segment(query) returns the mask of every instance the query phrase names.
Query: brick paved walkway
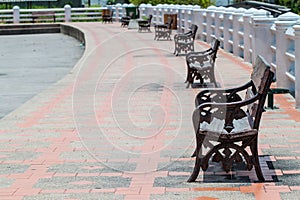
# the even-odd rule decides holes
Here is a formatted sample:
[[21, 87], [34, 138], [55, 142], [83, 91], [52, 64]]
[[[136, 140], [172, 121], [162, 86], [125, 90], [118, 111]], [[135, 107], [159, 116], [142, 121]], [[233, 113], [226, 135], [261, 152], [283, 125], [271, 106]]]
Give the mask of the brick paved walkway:
[[[173, 41], [153, 41], [154, 33], [139, 33], [135, 30], [122, 29], [118, 23], [111, 24], [91, 23], [74, 23], [74, 25], [84, 31], [87, 39], [84, 56], [66, 77], [48, 89], [39, 94], [0, 121], [0, 199], [196, 199], [201, 200], [208, 199], [300, 199], [300, 147], [299, 143], [300, 119], [299, 111], [294, 109], [294, 100], [287, 95], [275, 95], [275, 103], [280, 109], [267, 111], [263, 116], [259, 141], [260, 160], [267, 183], [257, 183], [255, 172], [238, 169], [226, 175], [218, 165], [211, 165], [206, 173], [201, 172], [197, 183], [186, 183], [194, 163], [190, 156], [194, 148], [194, 135], [191, 120], [195, 95], [199, 89], [186, 89], [184, 83], [186, 70], [184, 57], [173, 56]], [[221, 51], [217, 60], [217, 77], [221, 85], [228, 87], [244, 83], [249, 77], [251, 66]], [[197, 41], [196, 50], [207, 49], [207, 44]]]

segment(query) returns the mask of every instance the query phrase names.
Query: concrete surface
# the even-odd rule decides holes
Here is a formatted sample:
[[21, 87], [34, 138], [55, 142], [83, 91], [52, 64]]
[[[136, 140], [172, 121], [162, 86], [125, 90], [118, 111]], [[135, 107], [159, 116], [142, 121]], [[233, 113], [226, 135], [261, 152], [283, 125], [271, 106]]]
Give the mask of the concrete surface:
[[62, 34], [35, 34], [31, 35], [16, 35], [0, 36], [0, 83], [1, 87], [0, 92], [0, 118], [1, 118], [21, 105], [28, 100], [65, 76], [72, 69], [83, 53], [84, 49], [76, 39]]

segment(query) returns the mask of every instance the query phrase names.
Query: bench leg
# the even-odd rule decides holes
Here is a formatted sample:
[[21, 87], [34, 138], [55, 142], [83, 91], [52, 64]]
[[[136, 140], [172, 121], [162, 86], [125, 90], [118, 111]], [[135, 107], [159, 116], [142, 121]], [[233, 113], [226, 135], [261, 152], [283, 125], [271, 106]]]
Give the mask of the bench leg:
[[273, 109], [274, 109], [274, 94], [270, 92], [269, 94], [268, 92], [268, 104], [267, 102], [268, 108]]
[[196, 159], [193, 171], [191, 175], [187, 181], [188, 182], [195, 182], [199, 174], [201, 166], [202, 161], [203, 160], [199, 157], [202, 156], [202, 145], [204, 140], [204, 136], [202, 135], [196, 134], [196, 148], [193, 154], [192, 153], [192, 157], [196, 156]]
[[250, 146], [251, 151], [253, 158], [252, 158], [253, 160], [252, 161], [255, 168], [256, 173], [258, 180], [262, 182], [266, 180], [265, 179], [262, 172], [259, 161], [258, 155], [257, 142], [258, 144], [257, 140], [257, 137], [256, 137]]
[[189, 79], [191, 71], [190, 67], [187, 65], [187, 76], [185, 82], [186, 84], [189, 80]]
[[187, 181], [188, 182], [195, 182], [195, 181], [197, 178], [199, 174], [200, 170], [200, 162], [201, 162], [198, 156], [197, 154], [196, 159], [195, 165], [193, 171], [191, 175]]
[[218, 87], [217, 84], [215, 77], [214, 71], [211, 72], [211, 78], [210, 76], [211, 82], [215, 85], [213, 86]]
[[185, 83], [188, 83], [186, 87], [187, 88], [189, 88], [190, 85], [193, 84], [194, 80], [194, 76], [195, 70], [190, 68], [189, 66], [187, 70], [187, 75]]

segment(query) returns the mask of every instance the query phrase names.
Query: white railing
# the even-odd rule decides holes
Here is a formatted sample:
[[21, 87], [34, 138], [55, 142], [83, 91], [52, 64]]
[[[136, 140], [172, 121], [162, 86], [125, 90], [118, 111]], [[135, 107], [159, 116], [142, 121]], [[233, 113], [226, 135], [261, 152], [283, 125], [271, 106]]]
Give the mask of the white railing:
[[[246, 10], [244, 9], [217, 7], [212, 6], [206, 9], [202, 9], [189, 6], [177, 6], [174, 11], [174, 6], [168, 6], [173, 8], [173, 13], [177, 13], [178, 27], [179, 32], [186, 31], [188, 26], [195, 24], [199, 26], [197, 38], [210, 43], [214, 38], [218, 38], [221, 42], [221, 46], [224, 50], [244, 59], [247, 62], [253, 63], [257, 55], [262, 55], [271, 65], [276, 72], [276, 86], [280, 88], [288, 88], [293, 94], [295, 92], [296, 108], [300, 108], [300, 16], [293, 13], [285, 13], [277, 18], [273, 18], [268, 11], [263, 10], [251, 9]], [[146, 14], [148, 7], [155, 10], [159, 10], [163, 7], [167, 11], [168, 5], [160, 5], [156, 6], [146, 5], [140, 5], [140, 16], [146, 16], [150, 13]], [[159, 12], [153, 12], [154, 18], [161, 18], [163, 13]]]
[[[274, 19], [267, 11], [254, 9], [242, 9], [218, 7], [212, 6], [206, 9], [202, 9], [198, 6], [182, 5], [161, 5], [153, 6], [149, 4], [141, 4], [139, 8], [140, 12], [140, 17], [146, 17], [152, 14], [154, 18], [152, 22], [156, 24], [164, 22], [164, 14], [177, 14], [177, 32], [186, 32], [192, 23], [198, 25], [198, 31], [197, 38], [210, 43], [214, 38], [218, 38], [221, 42], [221, 46], [224, 50], [244, 59], [244, 61], [252, 63], [257, 55], [262, 55], [271, 65], [276, 72], [277, 87], [286, 88], [295, 93], [296, 107], [300, 109], [300, 16], [292, 13], [286, 13]], [[67, 5], [61, 9], [47, 9], [55, 12], [56, 17], [56, 21], [84, 21], [99, 20], [101, 17], [101, 11], [106, 7], [92, 8], [72, 8]], [[29, 9], [20, 9], [16, 6], [11, 10], [0, 10], [0, 20], [4, 23], [22, 23], [31, 21], [31, 14], [33, 10]], [[126, 7], [134, 5], [118, 4], [110, 7], [114, 12], [113, 18], [118, 22], [121, 17], [126, 15]]]
[[[6, 9], [7, 10], [0, 10], [0, 23], [24, 23], [33, 22], [32, 16], [32, 12], [37, 11], [50, 11], [55, 13], [55, 18], [57, 22], [68, 22], [73, 21], [71, 22], [84, 21], [97, 21], [101, 20], [102, 10], [109, 9], [113, 10], [113, 18], [117, 21], [121, 20], [121, 17], [126, 15], [126, 7], [135, 6], [132, 4], [117, 4], [112, 6], [104, 7], [82, 8], [72, 8], [68, 5], [64, 6], [64, 8], [42, 9], [21, 9], [17, 6], [10, 10]], [[50, 17], [43, 19], [43, 22], [54, 22]], [[147, 14], [149, 11], [149, 14], [153, 12], [150, 7], [143, 12]], [[163, 16], [162, 14], [158, 16]]]

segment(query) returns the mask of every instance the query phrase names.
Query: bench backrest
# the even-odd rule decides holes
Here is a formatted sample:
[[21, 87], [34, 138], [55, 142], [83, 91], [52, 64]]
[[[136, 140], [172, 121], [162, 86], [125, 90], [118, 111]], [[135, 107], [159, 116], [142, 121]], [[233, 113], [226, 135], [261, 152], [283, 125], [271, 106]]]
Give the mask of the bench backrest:
[[248, 106], [248, 110], [249, 116], [251, 118], [250, 125], [251, 123], [253, 129], [259, 129], [259, 126], [262, 113], [264, 110], [264, 106], [267, 94], [270, 88], [274, 75], [274, 74], [271, 70], [270, 65], [266, 62], [264, 58], [260, 56], [258, 56], [255, 63], [253, 67], [253, 70], [251, 74], [251, 80], [253, 85], [251, 89], [248, 89], [246, 95], [246, 99], [255, 98], [258, 100], [254, 102]]
[[191, 27], [190, 30], [191, 28], [190, 32], [193, 38], [194, 41], [195, 39], [198, 28], [198, 26], [194, 24], [193, 23]]
[[151, 22], [153, 17], [154, 16], [150, 14], [148, 18], [148, 23], [151, 24]]
[[55, 14], [55, 12], [53, 11], [34, 11], [33, 13], [32, 11], [32, 16], [54, 16]]
[[168, 17], [167, 24], [166, 22], [167, 28], [167, 29], [171, 29], [172, 27], [173, 22], [173, 18], [172, 17]]
[[217, 56], [217, 53], [220, 45], [220, 41], [218, 39], [214, 39], [214, 40], [211, 47], [212, 55], [212, 59], [214, 62]]
[[103, 9], [102, 12], [102, 16], [110, 16], [111, 11], [108, 9]]
[[219, 48], [220, 44], [220, 41], [217, 39], [215, 39], [212, 44], [211, 48], [208, 49], [208, 50], [201, 52], [191, 52], [186, 55], [186, 61], [188, 66], [192, 64], [195, 64], [201, 66], [199, 67], [207, 66], [208, 61], [209, 62], [212, 69], [211, 68], [210, 72], [213, 72], [214, 64], [217, 56], [217, 52]]

